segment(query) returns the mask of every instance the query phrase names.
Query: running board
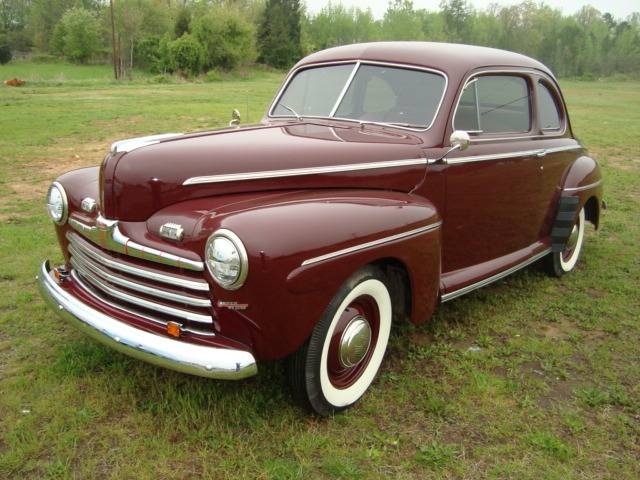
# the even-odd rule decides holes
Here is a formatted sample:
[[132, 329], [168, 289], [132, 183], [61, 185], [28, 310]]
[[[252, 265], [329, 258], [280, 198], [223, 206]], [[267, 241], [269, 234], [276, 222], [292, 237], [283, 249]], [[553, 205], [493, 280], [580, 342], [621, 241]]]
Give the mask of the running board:
[[452, 292], [441, 295], [441, 302], [443, 303], [468, 293], [479, 288], [486, 286], [507, 276], [533, 263], [542, 258], [551, 252], [552, 249], [548, 248], [543, 251], [527, 259], [523, 262], [516, 265], [494, 275], [486, 278], [478, 282], [474, 283]]

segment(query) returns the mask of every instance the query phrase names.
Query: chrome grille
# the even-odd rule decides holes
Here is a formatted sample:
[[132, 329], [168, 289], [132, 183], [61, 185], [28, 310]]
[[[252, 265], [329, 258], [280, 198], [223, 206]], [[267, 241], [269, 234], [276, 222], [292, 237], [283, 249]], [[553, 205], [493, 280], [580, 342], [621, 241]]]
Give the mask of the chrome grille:
[[[104, 250], [74, 232], [69, 232], [66, 236], [70, 243], [68, 249], [72, 268], [79, 285], [101, 301], [133, 314], [131, 305], [146, 312], [152, 312], [153, 320], [165, 322], [171, 320], [181, 322], [194, 322], [198, 324], [212, 324], [209, 284], [203, 279], [197, 278], [195, 273], [188, 274], [171, 272], [172, 268], [137, 259], [129, 258], [125, 255]], [[149, 317], [148, 313], [143, 317]]]

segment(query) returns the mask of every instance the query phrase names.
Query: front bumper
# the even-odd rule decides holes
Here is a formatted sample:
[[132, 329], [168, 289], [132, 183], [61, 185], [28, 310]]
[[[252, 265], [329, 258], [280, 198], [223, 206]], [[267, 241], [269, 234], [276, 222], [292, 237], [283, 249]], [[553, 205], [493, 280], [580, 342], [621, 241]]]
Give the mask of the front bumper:
[[251, 353], [247, 351], [200, 345], [175, 340], [136, 328], [109, 316], [87, 305], [66, 291], [51, 274], [48, 260], [41, 265], [37, 278], [40, 291], [44, 299], [63, 318], [94, 339], [127, 355], [162, 367], [189, 374], [210, 378], [223, 379], [241, 379], [257, 374], [257, 367], [255, 359]]

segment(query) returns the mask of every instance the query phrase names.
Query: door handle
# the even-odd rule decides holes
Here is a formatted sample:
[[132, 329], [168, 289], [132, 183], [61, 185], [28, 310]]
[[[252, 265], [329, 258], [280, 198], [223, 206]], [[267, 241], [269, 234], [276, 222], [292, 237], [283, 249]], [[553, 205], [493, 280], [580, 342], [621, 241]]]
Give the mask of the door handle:
[[538, 158], [542, 158], [546, 156], [547, 154], [547, 150], [541, 150], [537, 152], [536, 155]]

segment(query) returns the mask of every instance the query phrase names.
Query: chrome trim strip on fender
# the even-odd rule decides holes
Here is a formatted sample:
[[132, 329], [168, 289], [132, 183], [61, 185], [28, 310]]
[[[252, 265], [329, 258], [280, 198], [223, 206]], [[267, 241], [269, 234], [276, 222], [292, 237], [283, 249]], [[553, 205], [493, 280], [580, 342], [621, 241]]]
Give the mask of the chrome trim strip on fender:
[[485, 279], [452, 292], [441, 295], [441, 302], [443, 303], [463, 295], [479, 288], [486, 286], [507, 276], [531, 264], [545, 256], [551, 252], [551, 248], [549, 248], [527, 259], [521, 263], [516, 265]]
[[226, 379], [241, 379], [257, 374], [256, 360], [249, 351], [227, 348], [200, 345], [170, 338], [142, 330], [122, 322], [88, 306], [62, 288], [50, 274], [49, 261], [44, 261], [37, 276], [40, 293], [50, 307], [54, 309], [61, 317], [94, 339], [129, 356], [166, 368], [185, 373], [209, 378]]
[[440, 221], [435, 223], [397, 234], [372, 241], [350, 247], [315, 257], [303, 261], [301, 266], [305, 266], [344, 255], [352, 253], [368, 248], [415, 235], [427, 232], [438, 228], [442, 225], [442, 221]]
[[117, 220], [110, 220], [98, 215], [95, 226], [87, 225], [73, 218], [69, 218], [69, 225], [71, 226], [82, 235], [105, 249], [130, 256], [180, 268], [198, 271], [204, 271], [204, 263], [188, 259], [136, 243], [119, 231]]
[[563, 188], [564, 193], [565, 192], [574, 192], [586, 190], [597, 187], [601, 184], [602, 184], [603, 180], [602, 179], [587, 185], [577, 187]]
[[364, 163], [315, 167], [274, 170], [265, 171], [214, 175], [193, 177], [184, 181], [182, 185], [189, 185], [230, 182], [235, 181], [268, 179], [295, 176], [301, 176], [348, 172], [363, 170], [393, 168], [417, 165], [426, 165], [429, 161], [425, 158], [419, 158], [417, 159], [409, 159]]
[[108, 257], [91, 245], [79, 235], [71, 232], [67, 232], [66, 237], [73, 247], [93, 260], [102, 264], [109, 268], [127, 273], [143, 278], [193, 290], [202, 291], [210, 291], [209, 284], [204, 280], [191, 280], [160, 272], [136, 266], [127, 262]]

